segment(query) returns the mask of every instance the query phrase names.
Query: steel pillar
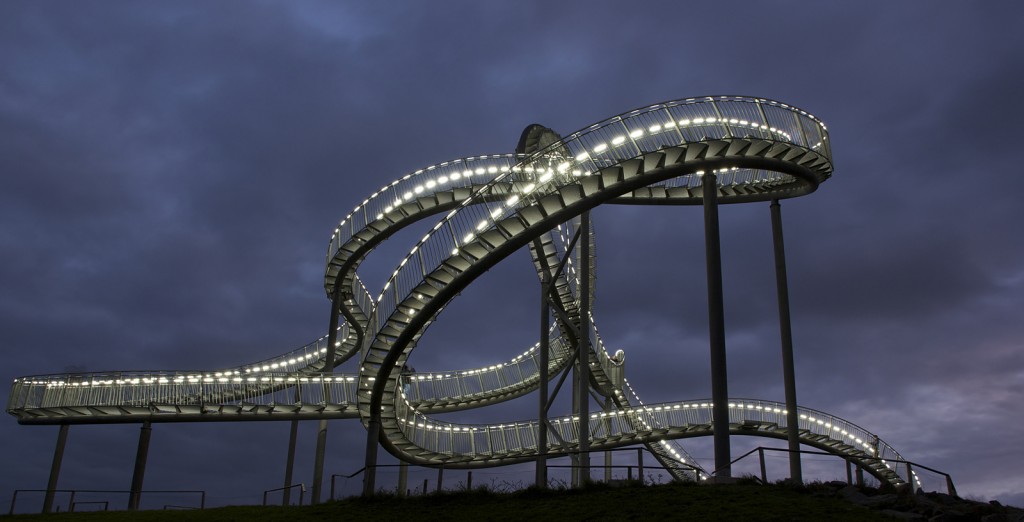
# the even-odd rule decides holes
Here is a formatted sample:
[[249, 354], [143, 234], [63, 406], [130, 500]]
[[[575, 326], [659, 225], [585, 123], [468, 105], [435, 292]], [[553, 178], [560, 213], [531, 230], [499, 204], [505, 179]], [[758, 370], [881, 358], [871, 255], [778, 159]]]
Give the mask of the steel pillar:
[[590, 310], [591, 306], [590, 285], [591, 270], [590, 249], [591, 240], [590, 219], [590, 210], [581, 215], [580, 228], [581, 232], [580, 257], [580, 280], [579, 284], [580, 304], [580, 325], [578, 339], [579, 346], [577, 363], [578, 375], [578, 412], [579, 418], [578, 439], [579, 461], [578, 471], [579, 475], [578, 484], [583, 485], [590, 480], [590, 456], [588, 452], [590, 444], [589, 417], [589, 404], [590, 374], [589, 370], [590, 334]]
[[59, 430], [54, 454], [42, 511], [44, 513], [50, 513], [53, 507], [55, 492], [57, 485], [69, 428], [69, 424], [61, 424]]
[[298, 420], [293, 420], [291, 422], [285, 473], [282, 505], [289, 505], [290, 501], [290, 496], [293, 474], [296, 443], [298, 428]]
[[406, 461], [401, 461], [399, 467], [399, 473], [397, 489], [397, 496], [402, 497], [407, 496], [408, 480], [408, 471], [409, 465]]
[[535, 486], [541, 488], [547, 488], [547, 459], [548, 445], [547, 441], [548, 427], [547, 404], [548, 400], [549, 356], [550, 345], [548, 332], [550, 315], [550, 303], [549, 299], [550, 283], [550, 272], [546, 269], [542, 273], [541, 290], [541, 306], [539, 352], [539, 405]]
[[128, 508], [129, 511], [135, 511], [139, 509], [145, 469], [147, 460], [152, 428], [150, 421], [145, 421], [142, 426], [138, 446], [130, 492]]
[[717, 177], [713, 172], [709, 172], [702, 175], [702, 192], [705, 227], [710, 354], [713, 413], [712, 423], [716, 476], [726, 478], [731, 477], [731, 452], [729, 434], [729, 419], [723, 291], [718, 211]]
[[795, 376], [787, 271], [785, 257], [781, 210], [778, 200], [773, 200], [770, 206], [773, 237], [781, 342], [787, 423], [787, 433], [790, 468], [790, 480], [798, 484], [802, 484], [802, 472], [800, 448]]
[[[368, 435], [366, 444], [363, 488], [362, 496], [369, 496], [373, 494], [375, 490], [375, 477], [376, 469], [378, 444], [380, 435], [381, 424], [379, 413], [370, 417], [367, 428]], [[424, 495], [426, 492], [426, 487], [424, 487]]]
[[[323, 369], [324, 373], [333, 372], [339, 324], [340, 307], [342, 298], [340, 284], [336, 284], [332, 294], [325, 362]], [[311, 496], [310, 504], [319, 504], [321, 497], [323, 478], [323, 467], [326, 448], [328, 420], [320, 419], [318, 427], [317, 440]], [[329, 388], [327, 383], [323, 383], [325, 402], [329, 397]]]

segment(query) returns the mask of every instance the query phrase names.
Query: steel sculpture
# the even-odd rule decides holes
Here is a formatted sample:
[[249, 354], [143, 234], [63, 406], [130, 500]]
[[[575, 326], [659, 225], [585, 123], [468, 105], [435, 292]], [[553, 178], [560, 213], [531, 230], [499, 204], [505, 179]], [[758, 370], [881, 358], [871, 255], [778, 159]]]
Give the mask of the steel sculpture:
[[[61, 425], [57, 456], [71, 424], [143, 423], [146, 445], [151, 422], [320, 420], [313, 499], [319, 501], [327, 419], [358, 418], [368, 430], [364, 489], [373, 491], [377, 446], [414, 465], [474, 468], [537, 461], [537, 483], [546, 483], [546, 458], [572, 455], [579, 468], [574, 480], [589, 480], [587, 449], [598, 450], [645, 443], [675, 479], [704, 479], [709, 475], [676, 443], [681, 438], [714, 436], [717, 475], [728, 475], [729, 434], [789, 439], [791, 450], [805, 444], [845, 457], [884, 482], [900, 485], [917, 478], [903, 477], [883, 459], [900, 460], [902, 456], [875, 435], [847, 420], [796, 405], [779, 200], [810, 194], [833, 173], [826, 125], [797, 107], [762, 98], [717, 96], [683, 99], [648, 106], [609, 118], [562, 138], [539, 125], [526, 129], [515, 154], [474, 156], [448, 161], [412, 172], [372, 193], [338, 223], [328, 245], [324, 286], [331, 303], [329, 334], [285, 355], [218, 371], [125, 372], [46, 375], [19, 378], [13, 383], [7, 409], [20, 423]], [[707, 243], [713, 398], [651, 405], [641, 403], [624, 374], [623, 355], [605, 349], [589, 310], [592, 253], [588, 211], [601, 204], [704, 205]], [[727, 397], [717, 229], [717, 205], [771, 201], [776, 254], [787, 403]], [[412, 373], [402, 371], [421, 336], [447, 304], [481, 274], [521, 248], [529, 248], [541, 285], [541, 333], [539, 342], [507, 360], [479, 368]], [[414, 245], [375, 296], [362, 282], [357, 268], [379, 243], [411, 223], [435, 218], [432, 230]], [[459, 424], [435, 419], [434, 414], [492, 405], [539, 390], [539, 419], [483, 425]], [[550, 418], [549, 382], [556, 382], [555, 394], [572, 368], [576, 368], [574, 413]], [[333, 373], [334, 368], [355, 357], [359, 373]], [[602, 410], [590, 413], [589, 394], [602, 397]], [[134, 482], [140, 489], [143, 469], [137, 464]], [[799, 460], [791, 468], [793, 478], [800, 481]], [[57, 457], [49, 489], [56, 489]]]

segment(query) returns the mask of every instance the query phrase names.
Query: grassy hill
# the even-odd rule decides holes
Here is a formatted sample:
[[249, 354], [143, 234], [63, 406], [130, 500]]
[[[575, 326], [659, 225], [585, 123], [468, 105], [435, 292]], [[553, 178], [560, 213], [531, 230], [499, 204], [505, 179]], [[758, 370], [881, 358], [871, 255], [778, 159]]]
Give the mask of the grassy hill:
[[[889, 497], [887, 502], [873, 509], [852, 503], [839, 494], [841, 486], [820, 484], [804, 487], [746, 484], [729, 485], [672, 484], [651, 486], [630, 485], [614, 488], [599, 483], [580, 490], [528, 490], [511, 493], [496, 493], [481, 489], [468, 492], [446, 493], [407, 498], [382, 495], [370, 498], [352, 498], [313, 506], [271, 507], [240, 506], [191, 511], [167, 511], [72, 513], [44, 515], [17, 515], [0, 519], [43, 521], [55, 520], [81, 522], [96, 521], [228, 521], [257, 520], [282, 521], [335, 519], [356, 520], [596, 520], [643, 520], [654, 518], [673, 520], [693, 517], [709, 520], [778, 521], [859, 521], [894, 520], [883, 508], [909, 509], [908, 505], [939, 505], [923, 495], [908, 495], [897, 499], [895, 495], [881, 495], [874, 498]], [[1005, 507], [957, 500], [957, 509], [964, 505], [976, 506], [966, 520], [975, 520], [993, 513], [1008, 513]], [[1017, 520], [1014, 510], [1006, 520]]]

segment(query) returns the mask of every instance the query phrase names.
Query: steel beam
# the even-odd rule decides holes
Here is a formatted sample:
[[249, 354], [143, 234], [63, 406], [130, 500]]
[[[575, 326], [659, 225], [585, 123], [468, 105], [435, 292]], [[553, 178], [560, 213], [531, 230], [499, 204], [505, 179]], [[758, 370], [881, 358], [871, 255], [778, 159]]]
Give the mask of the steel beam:
[[783, 373], [787, 414], [787, 434], [790, 468], [790, 480], [798, 484], [802, 483], [802, 472], [800, 448], [794, 361], [789, 300], [787, 271], [785, 257], [781, 210], [778, 200], [773, 200], [770, 206], [773, 237], [781, 342]]
[[705, 228], [710, 354], [713, 413], [712, 423], [716, 476], [723, 478], [731, 477], [731, 454], [729, 434], [728, 386], [727, 377], [724, 307], [718, 211], [717, 177], [714, 173], [708, 172], [702, 175], [702, 193]]
[[578, 408], [579, 421], [578, 436], [579, 464], [578, 469], [579, 477], [578, 484], [583, 485], [590, 481], [590, 456], [588, 452], [590, 444], [589, 419], [589, 400], [590, 374], [589, 370], [590, 314], [591, 303], [590, 288], [591, 267], [590, 252], [591, 237], [590, 222], [590, 210], [581, 214], [580, 227], [581, 244], [580, 249], [580, 278], [578, 290], [580, 295], [580, 325], [578, 339], [579, 346], [577, 363], [578, 375]]
[[146, 464], [147, 460], [152, 428], [150, 422], [146, 421], [142, 425], [141, 429], [130, 492], [128, 508], [129, 511], [137, 511], [139, 508]]
[[[547, 459], [548, 445], [547, 441], [548, 425], [547, 405], [548, 401], [549, 355], [550, 346], [548, 332], [550, 316], [550, 304], [549, 300], [550, 276], [549, 272], [546, 268], [542, 273], [541, 289], [539, 357], [539, 416], [537, 440], [537, 452], [535, 485], [539, 488], [547, 488]], [[539, 251], [539, 255], [543, 255], [543, 251]]]
[[[340, 281], [336, 281], [332, 294], [327, 343], [323, 373], [333, 372], [339, 323], [340, 306], [342, 297]], [[323, 478], [323, 466], [326, 448], [328, 419], [321, 419], [318, 424], [316, 449], [314, 467], [314, 473], [310, 504], [319, 504], [321, 497]], [[325, 401], [329, 400], [329, 391], [327, 383], [323, 383]]]
[[290, 496], [293, 474], [296, 443], [298, 428], [298, 420], [291, 421], [285, 474], [283, 488], [282, 505], [289, 505], [290, 501]]
[[50, 513], [53, 507], [55, 492], [57, 485], [69, 428], [69, 424], [61, 424], [59, 430], [54, 454], [42, 511], [44, 513]]

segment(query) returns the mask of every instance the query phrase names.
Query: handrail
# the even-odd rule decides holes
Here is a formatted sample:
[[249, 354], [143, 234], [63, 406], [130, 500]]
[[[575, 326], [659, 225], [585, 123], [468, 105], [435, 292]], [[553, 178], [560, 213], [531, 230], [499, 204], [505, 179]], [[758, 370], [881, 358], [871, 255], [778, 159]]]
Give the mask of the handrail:
[[306, 489], [304, 483], [299, 483], [272, 489], [265, 490], [263, 493], [263, 500], [262, 505], [265, 506], [267, 505], [267, 499], [270, 492], [289, 490], [295, 488], [299, 488], [300, 493], [298, 506], [303, 506], [304, 496]]
[[[17, 499], [19, 493], [46, 493], [50, 492], [57, 493], [70, 493], [69, 506], [74, 502], [74, 498], [77, 493], [122, 493], [131, 494], [133, 491], [125, 490], [101, 490], [79, 489], [56, 489], [52, 490], [42, 489], [18, 489], [14, 490], [8, 514], [13, 516]], [[205, 509], [206, 490], [141, 490], [139, 494], [148, 493], [195, 493], [200, 494], [200, 505], [199, 509]]]
[[[915, 467], [923, 469], [944, 477], [948, 495], [957, 496], [953, 480], [950, 474], [919, 463], [902, 459], [887, 459], [871, 456], [839, 455], [825, 451], [807, 450], [792, 450], [788, 448], [767, 447], [759, 446], [732, 460], [728, 465], [716, 469], [710, 474], [715, 475], [720, 471], [742, 460], [756, 452], [761, 454], [762, 466], [762, 482], [766, 482], [763, 460], [763, 451], [770, 451], [831, 456], [844, 459], [848, 462], [857, 461], [877, 461], [883, 464], [905, 464], [908, 477], [903, 484], [909, 484], [912, 477], [920, 487], [921, 483], [912, 468]], [[890, 470], [893, 468], [887, 466]]]

